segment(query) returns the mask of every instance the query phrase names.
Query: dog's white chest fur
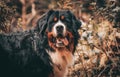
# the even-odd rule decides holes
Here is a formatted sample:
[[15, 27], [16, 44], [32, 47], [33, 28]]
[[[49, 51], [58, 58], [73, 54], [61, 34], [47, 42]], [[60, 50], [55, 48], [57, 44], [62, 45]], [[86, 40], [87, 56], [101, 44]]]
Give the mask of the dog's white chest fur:
[[73, 65], [74, 61], [72, 53], [66, 49], [61, 49], [63, 50], [57, 50], [54, 52], [48, 52], [51, 58], [53, 63], [54, 73], [54, 77], [65, 77], [65, 76], [67, 72], [67, 68], [72, 65]]

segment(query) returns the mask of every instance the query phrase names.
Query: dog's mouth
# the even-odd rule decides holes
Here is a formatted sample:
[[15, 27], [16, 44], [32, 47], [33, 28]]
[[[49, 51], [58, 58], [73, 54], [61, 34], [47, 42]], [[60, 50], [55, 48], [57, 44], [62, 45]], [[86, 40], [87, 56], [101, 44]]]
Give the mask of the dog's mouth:
[[56, 38], [55, 43], [56, 47], [64, 47], [68, 45], [69, 43], [67, 38], [65, 37], [63, 38]]
[[48, 41], [50, 46], [53, 46], [59, 48], [65, 47], [69, 46], [70, 43], [73, 38], [73, 35], [69, 32], [68, 31], [65, 35], [59, 34], [57, 36], [53, 36], [55, 35], [51, 32], [52, 33], [48, 33]]
[[48, 33], [49, 43], [50, 43], [56, 47], [63, 47], [68, 46], [69, 42], [69, 38], [68, 40], [69, 37], [61, 35], [54, 36], [51, 32], [49, 35]]

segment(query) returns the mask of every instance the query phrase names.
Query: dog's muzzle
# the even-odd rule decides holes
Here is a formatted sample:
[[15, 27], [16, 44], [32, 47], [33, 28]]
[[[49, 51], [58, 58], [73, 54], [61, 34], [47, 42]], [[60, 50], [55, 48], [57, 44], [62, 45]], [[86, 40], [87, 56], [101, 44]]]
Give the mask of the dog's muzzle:
[[53, 37], [55, 40], [55, 42], [54, 42], [56, 45], [56, 47], [63, 47], [67, 45], [68, 43], [68, 41], [66, 37], [66, 31], [67, 33], [66, 28], [66, 26], [63, 22], [59, 21], [53, 26], [52, 34], [53, 32]]
[[66, 28], [65, 24], [60, 21], [59, 21], [54, 25], [53, 29], [54, 37], [64, 37], [66, 33]]

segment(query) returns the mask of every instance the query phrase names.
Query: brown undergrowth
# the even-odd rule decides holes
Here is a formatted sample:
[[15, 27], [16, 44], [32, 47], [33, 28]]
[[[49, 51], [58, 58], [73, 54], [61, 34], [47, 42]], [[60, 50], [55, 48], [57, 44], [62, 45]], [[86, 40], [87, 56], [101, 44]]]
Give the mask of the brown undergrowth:
[[[82, 23], [81, 30], [80, 28], [79, 33], [81, 37], [75, 53], [75, 64], [71, 67], [69, 68], [67, 77], [119, 77], [120, 75], [120, 8], [120, 1], [118, 0], [50, 0], [52, 1], [47, 0], [43, 1], [44, 0], [30, 0], [32, 1], [24, 0], [17, 0], [19, 1], [14, 0], [8, 1], [10, 0], [3, 0], [5, 1], [0, 1], [0, 31], [3, 32], [8, 32], [25, 30], [35, 26], [37, 21], [42, 15], [44, 13], [50, 9], [67, 9], [71, 10]], [[13, 12], [11, 6], [16, 6], [16, 13]], [[16, 17], [10, 18], [14, 15]], [[12, 22], [9, 21], [12, 20]]]

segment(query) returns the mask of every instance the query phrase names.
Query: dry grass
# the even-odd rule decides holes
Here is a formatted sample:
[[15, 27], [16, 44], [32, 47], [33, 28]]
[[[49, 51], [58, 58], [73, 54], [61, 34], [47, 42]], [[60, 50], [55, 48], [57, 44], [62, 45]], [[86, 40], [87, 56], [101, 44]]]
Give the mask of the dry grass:
[[[119, 63], [120, 57], [120, 43], [117, 42], [120, 41], [120, 33], [116, 31], [118, 30], [111, 27], [113, 25], [106, 20], [99, 22], [99, 24], [95, 23], [97, 22], [91, 22], [96, 20], [91, 20], [90, 19], [89, 24], [85, 22], [84, 23], [82, 26], [82, 29], [80, 31], [81, 38], [80, 38], [75, 55], [75, 65], [70, 68], [69, 73], [71, 75], [67, 77], [98, 77], [109, 76], [113, 77], [115, 74], [115, 76], [119, 76], [120, 70], [120, 61]], [[98, 26], [97, 29], [95, 28], [94, 27], [94, 26]], [[118, 38], [119, 36], [119, 40]]]

